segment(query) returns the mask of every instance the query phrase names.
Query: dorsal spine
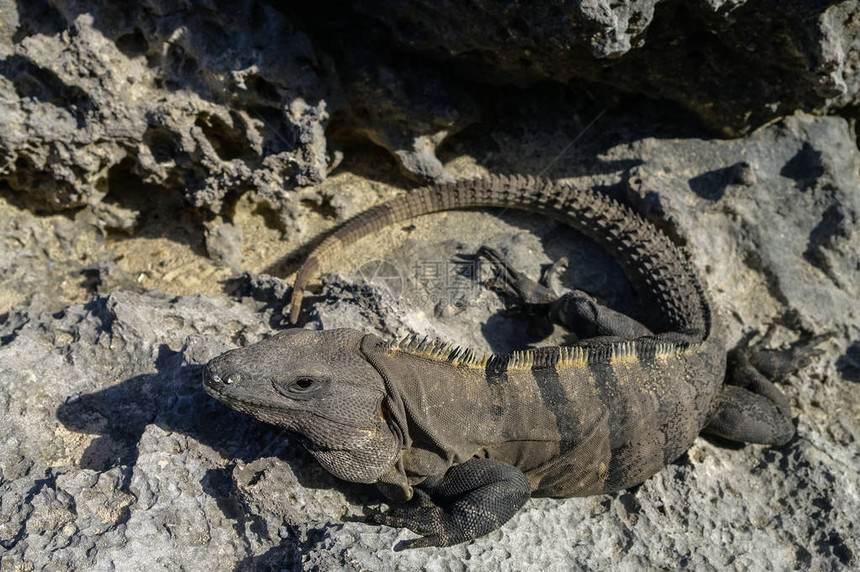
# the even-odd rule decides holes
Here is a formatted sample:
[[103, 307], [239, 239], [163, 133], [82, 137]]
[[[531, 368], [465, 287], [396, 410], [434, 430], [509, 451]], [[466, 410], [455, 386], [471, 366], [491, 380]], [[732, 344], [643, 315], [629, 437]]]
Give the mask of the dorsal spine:
[[508, 354], [485, 354], [441, 340], [411, 334], [398, 341], [385, 343], [385, 350], [394, 353], [399, 352], [439, 362], [446, 362], [455, 367], [482, 368], [498, 372], [527, 369], [581, 367], [597, 363], [615, 363], [628, 360], [651, 360], [675, 358], [697, 351], [701, 343], [675, 343], [663, 341], [650, 337], [643, 337], [638, 339], [564, 346], [548, 346], [512, 352]]

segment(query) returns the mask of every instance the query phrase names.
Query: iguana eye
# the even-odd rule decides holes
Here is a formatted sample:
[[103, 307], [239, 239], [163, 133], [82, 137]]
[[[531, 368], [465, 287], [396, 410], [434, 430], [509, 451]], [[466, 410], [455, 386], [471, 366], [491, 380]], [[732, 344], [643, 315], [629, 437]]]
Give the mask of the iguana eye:
[[291, 384], [290, 389], [294, 391], [307, 391], [313, 388], [316, 384], [316, 380], [312, 378], [302, 377], [297, 379]]
[[325, 392], [330, 383], [327, 379], [303, 376], [292, 379], [273, 381], [273, 385], [276, 390], [287, 398], [294, 399], [312, 399]]

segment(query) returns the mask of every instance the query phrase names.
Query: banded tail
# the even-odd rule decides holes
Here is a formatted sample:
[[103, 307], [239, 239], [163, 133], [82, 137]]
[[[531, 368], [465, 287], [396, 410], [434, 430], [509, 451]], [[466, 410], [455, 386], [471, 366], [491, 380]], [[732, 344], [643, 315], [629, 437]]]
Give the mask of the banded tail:
[[289, 321], [294, 324], [298, 322], [304, 290], [340, 250], [361, 238], [383, 228], [421, 215], [450, 210], [480, 207], [503, 207], [539, 213], [556, 219], [578, 230], [606, 249], [619, 263], [644, 301], [656, 305], [663, 320], [660, 329], [685, 333], [701, 339], [707, 338], [711, 330], [710, 306], [697, 275], [687, 258], [664, 234], [627, 207], [596, 191], [531, 177], [492, 176], [488, 178], [427, 187], [415, 190], [359, 214], [347, 221], [311, 252], [297, 274], [293, 289]]

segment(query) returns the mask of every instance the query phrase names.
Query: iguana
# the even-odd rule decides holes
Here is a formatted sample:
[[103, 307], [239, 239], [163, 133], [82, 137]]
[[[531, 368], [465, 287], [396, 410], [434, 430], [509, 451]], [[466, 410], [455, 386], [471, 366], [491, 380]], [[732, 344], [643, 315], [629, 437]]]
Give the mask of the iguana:
[[726, 377], [727, 350], [700, 281], [688, 258], [669, 238], [625, 206], [597, 191], [533, 178], [496, 176], [415, 190], [353, 217], [326, 239], [310, 254], [296, 276], [290, 318], [298, 321], [303, 291], [340, 249], [384, 227], [421, 215], [450, 209], [502, 207], [543, 213], [570, 225], [607, 249], [621, 265], [647, 307], [657, 309], [660, 318], [651, 329], [575, 290], [559, 296], [510, 267], [492, 248], [480, 251], [498, 269], [497, 289], [516, 298], [529, 313], [546, 315], [578, 334], [580, 343], [523, 350], [504, 355], [485, 355], [441, 341], [412, 337], [397, 343], [351, 329], [321, 331], [290, 328], [258, 343], [219, 355], [204, 368], [206, 391], [229, 406], [294, 433], [323, 467], [342, 480], [376, 484], [387, 497], [402, 504], [368, 519], [370, 523], [408, 528], [423, 536], [404, 543], [406, 547], [447, 546], [474, 539], [502, 526], [533, 496], [568, 497], [608, 493], [637, 485], [686, 452], [701, 431], [736, 441], [783, 445], [795, 434], [787, 399], [769, 378], [785, 374], [810, 347], [799, 344], [788, 352], [741, 350], [732, 352]]

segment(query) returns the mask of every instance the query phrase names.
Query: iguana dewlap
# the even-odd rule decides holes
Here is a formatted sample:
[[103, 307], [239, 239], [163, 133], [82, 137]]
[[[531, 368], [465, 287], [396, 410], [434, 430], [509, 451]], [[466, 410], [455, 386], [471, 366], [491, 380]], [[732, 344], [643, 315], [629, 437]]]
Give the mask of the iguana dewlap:
[[482, 355], [437, 341], [410, 338], [396, 344], [355, 330], [313, 331], [291, 328], [261, 342], [222, 354], [207, 365], [203, 379], [208, 392], [229, 406], [295, 433], [326, 470], [347, 481], [377, 483], [388, 497], [407, 503], [369, 519], [376, 523], [407, 527], [423, 535], [408, 546], [445, 546], [473, 539], [501, 526], [533, 495], [564, 497], [610, 492], [639, 484], [686, 451], [701, 431], [740, 441], [782, 445], [795, 434], [786, 398], [763, 373], [779, 375], [787, 362], [774, 352], [734, 352], [726, 381], [726, 351], [699, 279], [688, 260], [665, 235], [627, 208], [596, 191], [532, 179], [495, 177], [417, 190], [356, 216], [321, 243], [298, 273], [293, 293], [292, 321], [298, 317], [303, 289], [342, 247], [385, 226], [430, 212], [475, 207], [508, 207], [542, 213], [565, 222], [605, 247], [619, 262], [646, 305], [656, 308], [662, 320], [653, 330], [596, 302], [579, 290], [558, 297], [513, 270], [492, 250], [482, 252], [502, 272], [504, 293], [519, 298], [530, 310], [550, 316], [586, 339], [572, 346], [532, 348], [507, 355]]

